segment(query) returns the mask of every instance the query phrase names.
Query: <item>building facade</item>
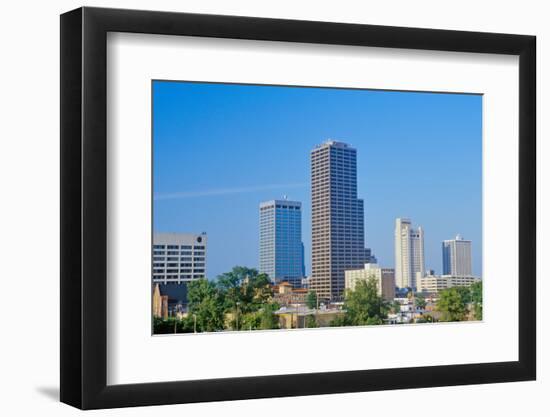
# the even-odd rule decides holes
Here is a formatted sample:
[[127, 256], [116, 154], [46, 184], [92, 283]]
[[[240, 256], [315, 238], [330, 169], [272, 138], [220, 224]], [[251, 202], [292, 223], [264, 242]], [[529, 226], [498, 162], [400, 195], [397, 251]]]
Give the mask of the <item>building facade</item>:
[[272, 288], [273, 292], [273, 301], [281, 306], [296, 306], [305, 305], [308, 293], [308, 290], [304, 288], [294, 288], [292, 284], [285, 281], [273, 286]]
[[395, 278], [397, 287], [402, 288], [412, 288], [416, 287], [416, 278], [418, 272], [421, 276], [425, 276], [424, 245], [424, 233], [422, 228], [414, 229], [410, 219], [401, 218], [397, 218], [395, 224]]
[[437, 293], [442, 290], [447, 289], [449, 285], [448, 279], [439, 275], [435, 275], [432, 271], [422, 276], [417, 272], [416, 283], [417, 292], [429, 293], [432, 294]]
[[345, 270], [345, 288], [354, 291], [358, 281], [366, 281], [372, 278], [376, 280], [378, 289], [378, 295], [390, 302], [395, 296], [395, 270], [392, 268], [382, 268], [376, 264], [366, 263], [362, 269]]
[[301, 202], [282, 200], [273, 200], [260, 203], [260, 254], [259, 271], [268, 275], [273, 282], [287, 281], [295, 288], [301, 287], [301, 281], [305, 277], [304, 250], [302, 241]]
[[465, 240], [458, 234], [454, 240], [446, 240], [442, 242], [442, 259], [443, 273], [444, 275], [465, 276], [472, 276], [472, 269], [471, 240]]
[[157, 318], [168, 319], [168, 296], [160, 294], [160, 287], [158, 283], [154, 284], [152, 305], [153, 313], [153, 318]]
[[187, 302], [187, 282], [206, 277], [206, 265], [207, 237], [206, 233], [198, 234], [176, 233], [154, 233], [152, 253], [152, 285], [159, 284], [160, 293], [168, 296], [168, 300], [171, 310], [176, 305], [184, 306]]
[[371, 256], [365, 249], [363, 200], [357, 198], [357, 151], [347, 144], [330, 140], [315, 147], [310, 153], [311, 167], [312, 243], [310, 289], [316, 292], [321, 299], [338, 301], [343, 298], [345, 286], [345, 270], [360, 268], [367, 260], [367, 252]]
[[437, 275], [431, 273], [421, 277], [418, 274], [417, 281], [417, 292], [431, 293], [434, 294], [446, 289], [459, 286], [464, 287], [468, 287], [481, 280], [479, 277], [471, 276]]

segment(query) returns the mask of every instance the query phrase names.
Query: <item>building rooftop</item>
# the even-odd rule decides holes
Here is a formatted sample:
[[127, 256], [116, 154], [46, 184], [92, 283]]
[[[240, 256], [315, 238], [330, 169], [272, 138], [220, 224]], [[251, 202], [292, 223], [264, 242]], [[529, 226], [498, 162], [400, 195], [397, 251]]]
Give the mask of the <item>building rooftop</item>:
[[313, 150], [326, 147], [333, 147], [345, 149], [355, 149], [348, 144], [347, 143], [338, 141], [331, 139], [327, 139], [326, 141], [320, 144], [317, 144]]
[[280, 205], [284, 205], [296, 207], [301, 207], [301, 202], [297, 201], [285, 200], [287, 199], [280, 200], [276, 199], [278, 200], [271, 200], [263, 202], [260, 203], [260, 208], [274, 206], [278, 204]]

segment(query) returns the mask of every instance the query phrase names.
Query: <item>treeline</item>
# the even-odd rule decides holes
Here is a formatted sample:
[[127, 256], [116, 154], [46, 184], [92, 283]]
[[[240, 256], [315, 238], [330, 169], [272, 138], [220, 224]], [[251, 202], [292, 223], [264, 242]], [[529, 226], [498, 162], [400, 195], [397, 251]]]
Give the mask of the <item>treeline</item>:
[[468, 287], [454, 287], [441, 291], [436, 306], [441, 315], [439, 320], [446, 322], [470, 320], [482, 320], [483, 314], [482, 282], [479, 281]]
[[[216, 282], [204, 279], [188, 282], [188, 296], [187, 315], [181, 318], [173, 317], [166, 319], [154, 318], [153, 327], [154, 334], [205, 332], [214, 332], [226, 330], [263, 330], [279, 328], [279, 320], [275, 312], [281, 307], [273, 299], [272, 287], [268, 275], [259, 273], [256, 269], [239, 266], [217, 277]], [[401, 306], [398, 301], [388, 302], [378, 295], [377, 281], [372, 278], [357, 282], [354, 291], [346, 290], [342, 309], [336, 311], [336, 317], [328, 324], [332, 327], [349, 326], [379, 325], [387, 323], [388, 313], [400, 314]], [[482, 285], [481, 281], [469, 287], [455, 287], [444, 290], [439, 293], [434, 312], [421, 315], [415, 319], [416, 323], [442, 321], [481, 320], [483, 312], [482, 299]], [[319, 301], [315, 292], [309, 291], [305, 305], [316, 312], [305, 317], [305, 327], [311, 328], [319, 326], [316, 315]], [[420, 294], [413, 295], [415, 306], [423, 310], [427, 304], [425, 298]]]
[[165, 320], [157, 318], [154, 319], [154, 334], [172, 333], [213, 332], [225, 330], [246, 330], [275, 329], [279, 327], [278, 317], [273, 313], [279, 309], [279, 305], [272, 302], [272, 292], [269, 277], [265, 274], [260, 274], [256, 269], [239, 266], [217, 277], [216, 282], [203, 279], [189, 282], [187, 287], [188, 313], [186, 317], [182, 318], [171, 317]]

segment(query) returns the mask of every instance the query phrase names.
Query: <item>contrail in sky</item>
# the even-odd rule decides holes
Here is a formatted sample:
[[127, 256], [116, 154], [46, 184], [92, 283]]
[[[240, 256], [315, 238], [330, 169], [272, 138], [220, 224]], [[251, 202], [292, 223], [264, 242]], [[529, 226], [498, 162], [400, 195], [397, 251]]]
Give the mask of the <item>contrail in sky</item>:
[[213, 196], [235, 194], [247, 193], [260, 191], [280, 189], [299, 188], [305, 187], [309, 185], [308, 183], [304, 182], [302, 183], [280, 184], [274, 184], [251, 186], [244, 187], [226, 188], [214, 189], [195, 191], [188, 191], [168, 193], [158, 193], [154, 195], [154, 200], [160, 200], [183, 199], [199, 197]]

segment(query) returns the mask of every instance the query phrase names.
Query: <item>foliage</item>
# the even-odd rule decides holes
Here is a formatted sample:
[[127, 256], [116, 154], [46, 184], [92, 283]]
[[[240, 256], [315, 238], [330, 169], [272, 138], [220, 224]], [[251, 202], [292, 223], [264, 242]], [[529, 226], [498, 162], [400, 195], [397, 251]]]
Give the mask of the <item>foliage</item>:
[[237, 308], [240, 314], [244, 314], [259, 310], [264, 304], [268, 303], [272, 296], [269, 278], [266, 274], [259, 274], [256, 269], [238, 266], [236, 266], [231, 271], [218, 276], [217, 283], [217, 287], [224, 297], [224, 308], [228, 311], [232, 311], [236, 313]]
[[153, 319], [153, 334], [162, 334], [185, 333], [192, 332], [192, 328], [189, 327], [188, 323], [185, 319], [181, 320], [174, 317], [168, 317], [167, 319], [157, 318], [159, 317]]
[[317, 307], [317, 295], [315, 291], [309, 291], [307, 295], [306, 302], [307, 307], [310, 309], [316, 309]]
[[343, 315], [339, 315], [332, 320], [330, 321], [329, 326], [332, 327], [339, 327], [346, 326], [346, 320], [345, 315], [341, 314]]
[[368, 325], [383, 324], [384, 320], [387, 316], [389, 308], [388, 304], [378, 295], [377, 280], [370, 278], [366, 281], [358, 281], [354, 290], [348, 290], [345, 295], [344, 308], [345, 312], [345, 325], [355, 326], [358, 325]]
[[274, 312], [279, 309], [279, 305], [275, 304], [267, 304], [263, 306], [260, 312], [260, 329], [264, 330], [271, 329], [279, 329], [279, 320], [277, 316]]
[[415, 299], [415, 303], [416, 307], [422, 310], [424, 310], [425, 309], [427, 304], [426, 300], [424, 296], [420, 294], [416, 294]]
[[399, 314], [401, 311], [401, 304], [399, 301], [395, 300], [391, 303], [391, 311], [395, 314]]
[[469, 287], [459, 286], [454, 288], [456, 288], [456, 289], [459, 293], [464, 304], [468, 304], [472, 302], [472, 295], [471, 291]]
[[262, 330], [275, 329], [279, 328], [279, 320], [277, 316], [274, 312], [280, 308], [277, 304], [265, 304], [261, 309], [240, 315], [237, 322], [237, 317], [235, 317], [229, 323], [232, 329], [239, 330]]
[[482, 320], [483, 314], [483, 298], [482, 285], [482, 281], [478, 281], [470, 286], [470, 289], [473, 306], [474, 316], [474, 320]]
[[197, 332], [202, 332], [206, 331], [210, 332], [214, 331], [223, 330], [224, 326], [224, 305], [223, 296], [213, 283], [205, 279], [188, 282], [188, 318], [193, 321], [193, 327], [196, 323]]
[[319, 327], [316, 321], [316, 319], [314, 315], [308, 315], [306, 318], [305, 323], [305, 327], [308, 328], [315, 328]]
[[437, 302], [437, 308], [441, 313], [441, 321], [449, 322], [452, 321], [461, 321], [465, 319], [467, 312], [467, 304], [465, 301], [466, 297], [462, 287], [454, 287], [441, 291], [439, 294], [439, 298]]

